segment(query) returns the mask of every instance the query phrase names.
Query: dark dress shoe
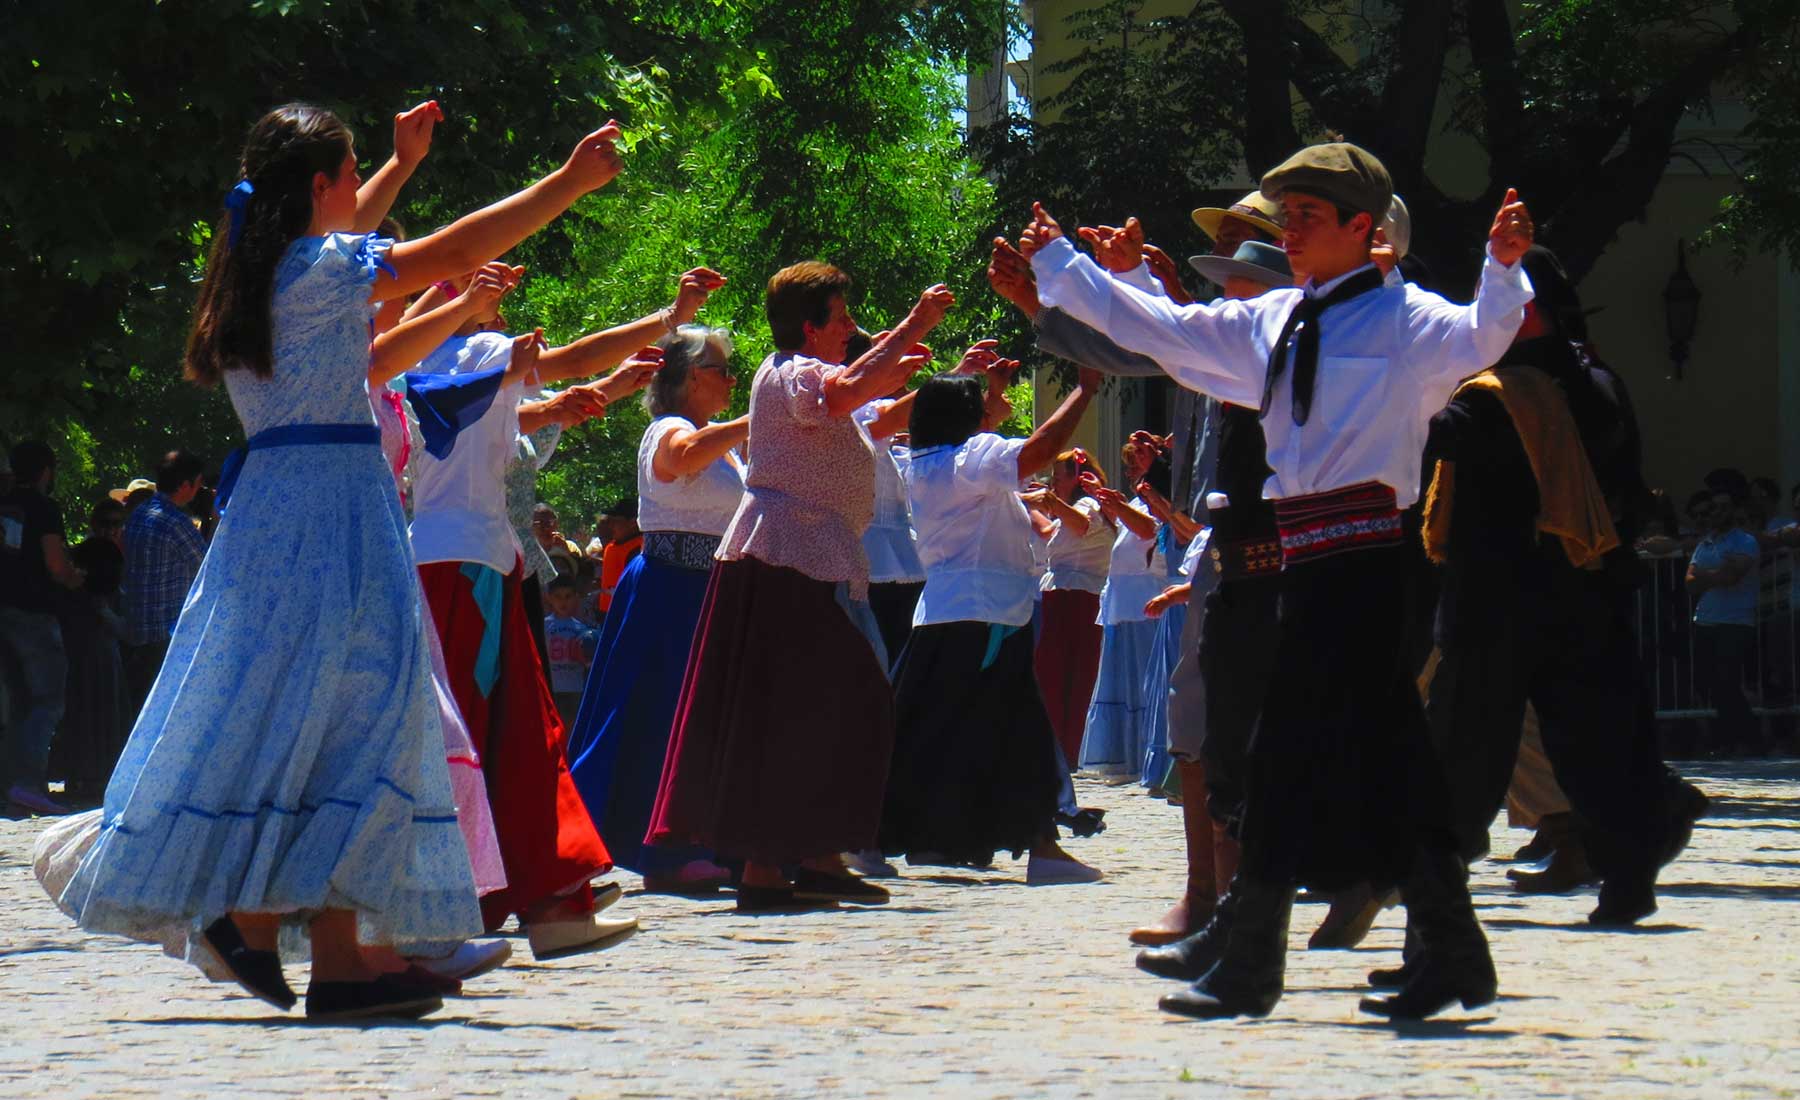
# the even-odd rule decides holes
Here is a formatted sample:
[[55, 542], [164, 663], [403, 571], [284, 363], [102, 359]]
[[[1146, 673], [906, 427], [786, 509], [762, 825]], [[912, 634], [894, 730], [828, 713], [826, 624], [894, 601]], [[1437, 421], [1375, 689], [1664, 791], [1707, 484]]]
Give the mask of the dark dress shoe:
[[250, 948], [232, 919], [228, 916], [215, 921], [204, 930], [202, 937], [208, 948], [214, 952], [242, 988], [262, 1001], [284, 1011], [291, 1009], [298, 999], [286, 982], [277, 952]]
[[1533, 872], [1514, 869], [1508, 871], [1506, 877], [1512, 882], [1514, 891], [1520, 894], [1558, 894], [1567, 893], [1599, 880], [1586, 855], [1585, 847], [1578, 838], [1569, 837], [1557, 848], [1548, 866], [1543, 871]]
[[1397, 1019], [1419, 1020], [1435, 1015], [1459, 1001], [1465, 1009], [1474, 1009], [1491, 1003], [1497, 998], [1497, 980], [1490, 960], [1467, 958], [1454, 962], [1434, 963], [1428, 957], [1397, 994], [1382, 998], [1363, 998], [1359, 1003], [1360, 1010], [1366, 1013]]
[[793, 897], [804, 902], [839, 901], [865, 905], [886, 904], [892, 898], [886, 889], [850, 874], [837, 875], [800, 867], [794, 875]]
[[1287, 936], [1293, 902], [1293, 887], [1234, 879], [1230, 891], [1240, 895], [1220, 960], [1189, 988], [1161, 997], [1158, 1007], [1163, 1011], [1194, 1018], [1213, 1019], [1240, 1016], [1267, 1016], [1281, 999], [1284, 989]]
[[437, 974], [413, 963], [395, 976], [419, 988], [443, 997], [460, 996], [462, 989], [462, 982], [458, 979], [448, 977]]
[[1140, 970], [1162, 978], [1192, 982], [1197, 980], [1211, 969], [1223, 955], [1227, 939], [1227, 930], [1220, 916], [1226, 901], [1221, 898], [1220, 907], [1201, 930], [1166, 946], [1145, 949], [1137, 953], [1136, 964]]
[[442, 1008], [442, 996], [411, 981], [403, 974], [385, 974], [371, 981], [349, 982], [312, 981], [307, 989], [305, 1010], [307, 1019], [320, 1022], [368, 1019], [418, 1019]]
[[833, 900], [812, 900], [800, 898], [793, 887], [762, 887], [740, 884], [736, 892], [736, 911], [743, 913], [777, 914], [786, 913], [802, 913], [836, 909], [838, 904]]
[[1367, 984], [1377, 989], [1397, 989], [1403, 987], [1417, 974], [1419, 967], [1417, 959], [1404, 962], [1400, 967], [1372, 969], [1367, 976]]
[[1592, 926], [1618, 928], [1629, 927], [1654, 913], [1658, 908], [1653, 884], [1640, 881], [1625, 881], [1609, 880], [1602, 885], [1596, 908], [1589, 914], [1588, 921]]

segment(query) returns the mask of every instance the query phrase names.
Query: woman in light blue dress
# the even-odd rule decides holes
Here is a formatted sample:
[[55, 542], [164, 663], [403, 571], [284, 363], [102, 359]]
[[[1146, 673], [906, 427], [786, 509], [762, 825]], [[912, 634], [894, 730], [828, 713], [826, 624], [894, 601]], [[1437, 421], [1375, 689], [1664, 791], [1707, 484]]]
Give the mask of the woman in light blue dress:
[[1145, 674], [1152, 662], [1158, 624], [1145, 611], [1146, 604], [1164, 588], [1166, 572], [1157, 537], [1158, 525], [1141, 498], [1127, 500], [1119, 491], [1099, 486], [1090, 488], [1104, 516], [1118, 526], [1101, 595], [1099, 621], [1103, 631], [1099, 672], [1088, 711], [1078, 767], [1119, 784], [1137, 779], [1142, 773], [1147, 746]]
[[224, 381], [249, 441], [220, 478], [222, 521], [184, 606], [162, 669], [107, 790], [101, 831], [60, 899], [86, 930], [144, 938], [179, 923], [251, 993], [285, 1010], [297, 1001], [281, 973], [276, 941], [284, 924], [310, 932], [312, 964], [306, 1014], [323, 1019], [424, 1014], [441, 1005], [430, 983], [378, 971], [362, 947], [463, 940], [482, 929], [467, 849], [457, 826], [406, 527], [367, 397], [372, 309], [380, 300], [408, 295], [504, 252], [619, 171], [614, 124], [586, 137], [565, 165], [538, 183], [431, 236], [402, 244], [348, 230], [380, 220], [383, 197], [362, 197], [350, 131], [326, 110], [294, 104], [271, 112], [253, 127], [208, 263], [187, 356], [187, 374], [203, 384]]

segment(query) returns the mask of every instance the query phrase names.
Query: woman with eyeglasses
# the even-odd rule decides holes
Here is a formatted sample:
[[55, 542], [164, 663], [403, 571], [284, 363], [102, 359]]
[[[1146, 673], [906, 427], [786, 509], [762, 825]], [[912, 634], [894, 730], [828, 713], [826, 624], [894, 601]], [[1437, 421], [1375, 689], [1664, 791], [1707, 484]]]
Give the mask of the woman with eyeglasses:
[[664, 359], [644, 397], [651, 419], [638, 452], [638, 519], [644, 542], [619, 579], [568, 743], [572, 774], [592, 818], [608, 842], [616, 863], [644, 875], [646, 888], [654, 892], [701, 893], [714, 891], [729, 878], [704, 849], [684, 846], [647, 847], [642, 844], [656, 797], [683, 675], [719, 542], [744, 492], [744, 465], [736, 450], [749, 435], [748, 416], [714, 422], [730, 405], [736, 380], [729, 361], [734, 347], [728, 330], [686, 324], [660, 342]]

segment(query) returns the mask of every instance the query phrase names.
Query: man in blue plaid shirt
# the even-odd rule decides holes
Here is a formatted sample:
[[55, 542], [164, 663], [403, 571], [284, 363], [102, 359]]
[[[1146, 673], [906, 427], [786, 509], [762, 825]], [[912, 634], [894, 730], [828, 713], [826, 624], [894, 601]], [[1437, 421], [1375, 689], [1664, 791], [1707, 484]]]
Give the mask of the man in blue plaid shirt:
[[180, 611], [205, 554], [205, 543], [186, 506], [201, 489], [204, 468], [199, 459], [184, 451], [172, 451], [163, 459], [156, 471], [157, 493], [133, 512], [123, 535], [126, 561], [122, 590], [127, 628], [126, 678], [134, 714], [142, 705], [158, 673]]

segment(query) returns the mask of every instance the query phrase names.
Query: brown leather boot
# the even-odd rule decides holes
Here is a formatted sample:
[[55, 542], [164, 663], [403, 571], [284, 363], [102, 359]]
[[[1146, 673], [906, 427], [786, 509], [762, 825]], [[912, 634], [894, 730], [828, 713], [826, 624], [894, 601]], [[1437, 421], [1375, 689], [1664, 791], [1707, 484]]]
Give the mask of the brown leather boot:
[[1173, 943], [1200, 930], [1212, 916], [1217, 900], [1214, 824], [1207, 813], [1204, 796], [1204, 771], [1198, 762], [1177, 761], [1176, 766], [1185, 795], [1182, 806], [1188, 865], [1186, 886], [1183, 897], [1154, 923], [1134, 929], [1130, 934], [1130, 942], [1144, 946], [1161, 946]]

